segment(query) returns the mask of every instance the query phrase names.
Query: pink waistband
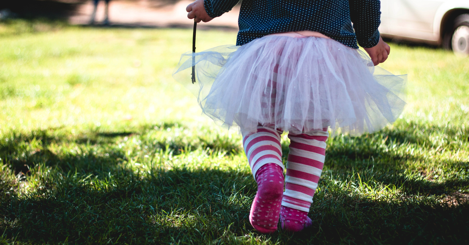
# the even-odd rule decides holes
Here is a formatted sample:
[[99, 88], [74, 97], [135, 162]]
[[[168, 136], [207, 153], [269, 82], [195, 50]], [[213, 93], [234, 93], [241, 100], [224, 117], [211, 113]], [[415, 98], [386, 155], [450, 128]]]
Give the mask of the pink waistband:
[[286, 36], [298, 38], [309, 37], [317, 37], [330, 39], [330, 38], [321, 33], [312, 31], [297, 31], [299, 32], [294, 32], [278, 33], [267, 35], [270, 36]]

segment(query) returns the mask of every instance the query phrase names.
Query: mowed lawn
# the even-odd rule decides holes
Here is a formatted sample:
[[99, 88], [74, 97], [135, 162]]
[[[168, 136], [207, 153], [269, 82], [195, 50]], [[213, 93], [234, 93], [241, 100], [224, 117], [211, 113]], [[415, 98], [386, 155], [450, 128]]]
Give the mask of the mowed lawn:
[[[82, 28], [47, 22], [9, 21], [0, 24], [0, 243], [33, 244], [125, 244], [446, 244], [469, 244], [469, 58], [457, 57], [450, 52], [439, 49], [391, 45], [392, 51], [389, 60], [381, 66], [396, 74], [408, 74], [406, 109], [397, 122], [376, 133], [355, 137], [340, 135], [329, 139], [325, 167], [310, 214], [314, 226], [296, 234], [280, 231], [270, 235], [258, 234], [250, 225], [248, 219], [249, 211], [256, 189], [241, 143], [241, 138], [236, 129], [226, 130], [202, 115], [195, 98], [170, 77], [182, 53], [191, 50], [191, 30], [175, 29], [146, 29]], [[235, 43], [236, 32], [199, 31], [197, 49], [201, 50], [220, 45]], [[284, 161], [288, 153], [288, 139], [283, 136]]]

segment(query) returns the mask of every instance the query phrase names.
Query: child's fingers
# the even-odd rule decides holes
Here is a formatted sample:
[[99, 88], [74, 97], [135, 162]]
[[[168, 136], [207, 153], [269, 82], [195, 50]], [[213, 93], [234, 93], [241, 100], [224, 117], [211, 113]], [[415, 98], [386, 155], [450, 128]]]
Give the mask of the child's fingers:
[[385, 62], [387, 59], [389, 55], [389, 51], [387, 49], [385, 53], [383, 53], [383, 59], [381, 63]]
[[190, 19], [194, 19], [196, 16], [194, 12], [192, 11], [188, 13], [187, 17]]
[[192, 5], [194, 4], [192, 3], [188, 5], [187, 4], [186, 11], [187, 12], [191, 12], [193, 8]]
[[377, 55], [377, 60], [376, 58], [375, 66], [381, 64], [379, 63], [383, 63], [385, 59], [385, 57], [383, 53], [381, 53]]
[[379, 64], [379, 58], [377, 54], [373, 53], [369, 53], [371, 59], [374, 65], [375, 66]]
[[201, 13], [199, 12], [201, 11], [197, 12], [197, 14], [195, 14], [194, 18], [197, 23], [202, 22], [208, 22], [212, 20], [214, 18], [212, 18], [206, 14], [205, 13]]
[[[387, 60], [388, 56], [388, 54], [387, 50], [383, 50], [383, 52], [378, 56], [378, 60], [377, 62], [378, 64], [383, 63]], [[377, 65], [376, 63], [375, 65]]]
[[195, 22], [200, 23], [202, 21], [207, 22], [206, 18], [202, 17], [204, 16], [201, 17], [200, 18], [198, 14], [197, 16], [194, 12], [189, 12], [191, 13], [187, 13], [189, 14], [187, 15], [189, 19], [194, 19]]
[[379, 65], [379, 64], [384, 62], [387, 58], [388, 57], [383, 54], [383, 53], [379, 53], [377, 54], [373, 57], [372, 58], [373, 63], [375, 66]]

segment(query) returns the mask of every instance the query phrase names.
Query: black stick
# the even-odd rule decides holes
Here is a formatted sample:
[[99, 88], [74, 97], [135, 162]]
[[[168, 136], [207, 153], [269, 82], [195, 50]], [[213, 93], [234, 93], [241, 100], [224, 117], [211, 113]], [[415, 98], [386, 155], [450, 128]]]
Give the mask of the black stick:
[[194, 19], [193, 32], [192, 53], [193, 51], [192, 60], [192, 83], [194, 84], [196, 82], [195, 73], [195, 57], [196, 45], [195, 47], [196, 41], [196, 37], [197, 23]]

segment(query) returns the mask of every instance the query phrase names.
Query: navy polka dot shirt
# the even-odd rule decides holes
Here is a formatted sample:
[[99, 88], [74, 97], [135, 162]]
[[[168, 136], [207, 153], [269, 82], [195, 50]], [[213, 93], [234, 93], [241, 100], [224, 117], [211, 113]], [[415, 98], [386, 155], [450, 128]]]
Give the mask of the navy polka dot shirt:
[[[375, 46], [379, 40], [379, 36], [378, 27], [380, 23], [380, 0], [243, 0], [242, 3], [238, 22], [239, 26], [239, 31], [237, 39], [237, 45], [243, 45], [253, 40], [270, 34], [306, 30], [319, 32], [347, 46], [354, 48], [358, 48], [357, 43], [366, 48]], [[239, 0], [204, 0], [205, 9], [210, 17], [217, 17], [230, 10], [237, 4]]]

